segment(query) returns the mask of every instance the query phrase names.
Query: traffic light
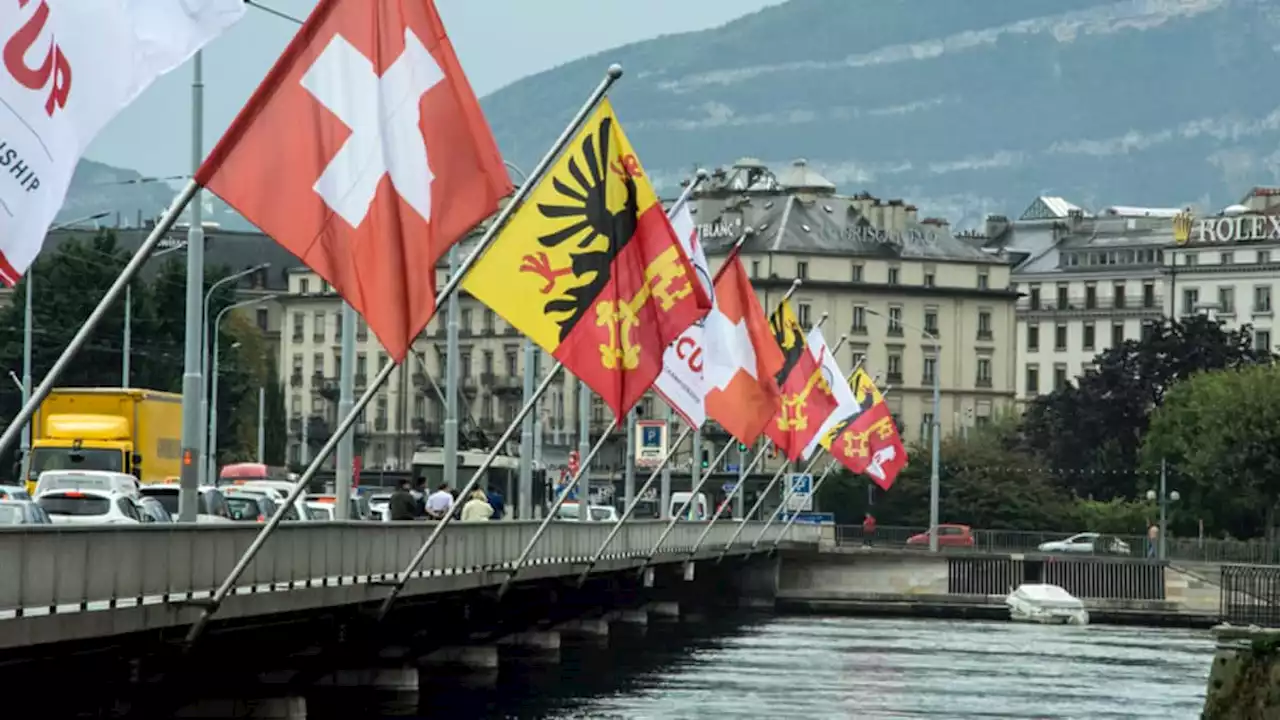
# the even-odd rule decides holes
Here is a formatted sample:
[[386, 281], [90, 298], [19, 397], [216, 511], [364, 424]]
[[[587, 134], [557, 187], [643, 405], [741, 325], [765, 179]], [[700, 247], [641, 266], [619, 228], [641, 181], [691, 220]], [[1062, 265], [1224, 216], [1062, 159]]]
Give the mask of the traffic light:
[[701, 453], [701, 467], [704, 471], [710, 467], [710, 451], [704, 448]]
[[737, 448], [739, 453], [743, 453], [747, 452], [748, 448], [747, 443], [738, 442]]

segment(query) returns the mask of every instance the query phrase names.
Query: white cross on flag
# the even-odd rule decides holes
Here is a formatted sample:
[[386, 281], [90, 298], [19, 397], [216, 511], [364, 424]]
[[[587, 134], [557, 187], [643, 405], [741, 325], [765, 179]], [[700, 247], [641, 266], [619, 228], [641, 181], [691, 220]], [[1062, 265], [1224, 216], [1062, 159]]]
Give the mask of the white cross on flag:
[[[689, 327], [665, 350], [662, 370], [654, 384], [655, 389], [666, 399], [669, 405], [693, 427], [701, 427], [706, 421], [705, 398], [709, 389], [703, 379], [703, 321], [699, 320]], [[714, 301], [714, 287], [703, 248], [686, 199], [670, 210], [668, 214], [673, 228], [686, 254], [689, 258], [707, 295]]]
[[47, 230], [63, 204], [77, 163], [100, 130], [159, 77], [181, 64], [245, 14], [244, 0], [0, 0], [0, 41], [4, 67], [0, 71], [0, 282], [11, 287], [38, 256]]
[[388, 352], [399, 362], [435, 312], [435, 267], [447, 249], [493, 212], [512, 187], [497, 146], [431, 1], [322, 0], [199, 171], [196, 178], [329, 282], [363, 316]]

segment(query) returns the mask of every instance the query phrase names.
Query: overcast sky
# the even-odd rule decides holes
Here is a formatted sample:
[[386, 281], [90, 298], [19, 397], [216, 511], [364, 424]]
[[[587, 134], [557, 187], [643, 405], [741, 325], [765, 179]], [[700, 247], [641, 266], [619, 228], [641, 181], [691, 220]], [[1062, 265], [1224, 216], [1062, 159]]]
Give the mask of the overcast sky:
[[[437, 0], [437, 5], [463, 65], [477, 93], [482, 96], [516, 80], [596, 52], [661, 35], [710, 28], [783, 0]], [[107, 127], [87, 153], [90, 158], [153, 176], [181, 175], [191, 172], [191, 71], [188, 65], [159, 80], [146, 94]], [[204, 58], [205, 106], [205, 151], [209, 150], [296, 31], [297, 25], [251, 7], [243, 21], [207, 49]], [[316, 0], [261, 0], [261, 4], [301, 18], [314, 7]]]

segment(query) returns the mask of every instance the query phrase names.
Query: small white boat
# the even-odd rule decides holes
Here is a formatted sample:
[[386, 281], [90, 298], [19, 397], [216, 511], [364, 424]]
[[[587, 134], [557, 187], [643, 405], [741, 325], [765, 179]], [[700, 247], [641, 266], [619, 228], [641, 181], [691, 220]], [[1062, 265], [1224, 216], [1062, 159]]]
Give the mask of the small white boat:
[[1062, 624], [1085, 625], [1089, 624], [1089, 615], [1082, 601], [1068, 593], [1059, 586], [1047, 584], [1023, 584], [1007, 596], [1005, 603], [1009, 606], [1012, 620], [1022, 622], [1031, 622], [1045, 624]]

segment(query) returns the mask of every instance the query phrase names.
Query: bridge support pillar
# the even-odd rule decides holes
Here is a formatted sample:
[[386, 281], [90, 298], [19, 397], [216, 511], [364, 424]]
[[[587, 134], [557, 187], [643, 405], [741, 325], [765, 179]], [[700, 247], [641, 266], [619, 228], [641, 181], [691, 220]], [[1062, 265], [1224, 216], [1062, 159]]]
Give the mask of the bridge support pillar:
[[646, 610], [649, 615], [661, 620], [678, 620], [680, 617], [680, 606], [679, 602], [663, 601], [649, 603], [646, 607]]
[[205, 699], [182, 708], [172, 717], [185, 719], [246, 718], [273, 720], [306, 720], [307, 712], [305, 697], [283, 697], [279, 698], [245, 699]]
[[333, 687], [358, 687], [388, 692], [405, 693], [417, 693], [419, 686], [418, 672], [416, 667], [400, 667], [395, 668], [339, 669], [322, 677], [316, 682], [316, 686]]
[[602, 618], [590, 618], [586, 619], [579, 619], [563, 623], [557, 627], [556, 631], [565, 636], [581, 638], [607, 638], [609, 634], [609, 624], [607, 620]]
[[605, 616], [607, 621], [630, 625], [647, 626], [648, 622], [648, 613], [644, 608], [638, 609], [625, 609], [619, 610], [609, 613]]
[[473, 645], [471, 646], [447, 646], [438, 649], [420, 659], [420, 663], [425, 666], [436, 667], [446, 667], [450, 666], [460, 669], [479, 671], [496, 671], [499, 666], [499, 653], [496, 645]]
[[561, 638], [558, 631], [527, 631], [512, 634], [501, 638], [498, 642], [500, 646], [512, 647], [541, 652], [559, 652], [561, 645]]

